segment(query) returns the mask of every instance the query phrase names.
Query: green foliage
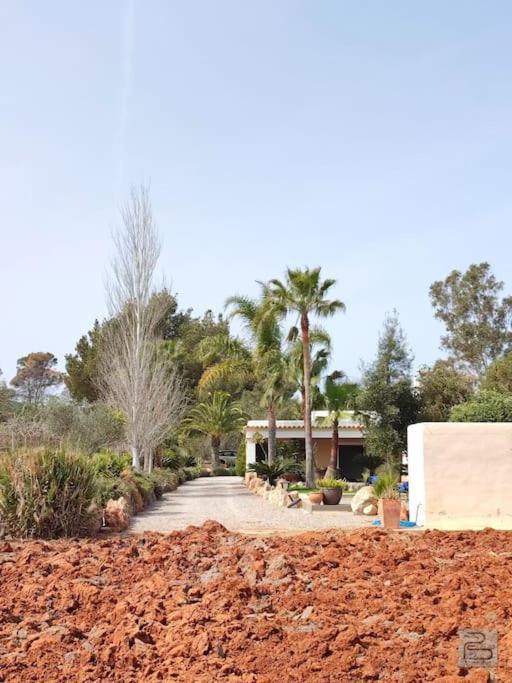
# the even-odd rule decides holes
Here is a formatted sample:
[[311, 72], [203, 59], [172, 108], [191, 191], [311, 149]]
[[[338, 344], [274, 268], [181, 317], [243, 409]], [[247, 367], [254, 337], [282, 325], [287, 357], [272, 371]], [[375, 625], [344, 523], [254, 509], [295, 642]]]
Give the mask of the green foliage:
[[470, 400], [458, 406], [455, 406], [451, 412], [450, 421], [455, 422], [512, 422], [512, 394], [504, 394], [494, 391], [483, 390], [478, 393]]
[[420, 420], [430, 422], [443, 422], [449, 420], [451, 409], [455, 406], [469, 399], [474, 391], [474, 382], [472, 377], [456, 368], [453, 359], [436, 361], [432, 367], [424, 367], [419, 370], [418, 389], [421, 406]]
[[237, 453], [235, 467], [235, 471], [237, 475], [243, 477], [246, 472], [246, 443], [244, 439], [242, 439], [239, 446]]
[[77, 536], [89, 533], [94, 517], [93, 502], [98, 498], [98, 484], [89, 458], [60, 450], [45, 450], [36, 452], [18, 452], [4, 455], [0, 460], [0, 517], [5, 525], [7, 532], [17, 537], [57, 538], [63, 536]]
[[65, 361], [66, 374], [64, 380], [71, 397], [77, 401], [81, 401], [85, 400], [92, 403], [99, 399], [99, 394], [96, 380], [97, 376], [97, 357], [102, 328], [97, 320], [95, 320], [93, 327], [87, 334], [82, 336], [78, 341], [76, 345], [74, 354], [66, 354]]
[[15, 392], [7, 387], [5, 382], [1, 379], [2, 377], [2, 373], [0, 369], [0, 422], [4, 421], [10, 417], [14, 410], [14, 405], [13, 401]]
[[161, 459], [162, 467], [169, 469], [173, 471], [177, 471], [184, 466], [184, 460], [183, 455], [175, 450], [171, 449], [166, 449], [163, 454]]
[[495, 360], [488, 368], [481, 384], [481, 389], [512, 394], [512, 351]]
[[382, 458], [397, 457], [406, 446], [407, 434], [407, 427], [417, 421], [419, 410], [419, 399], [412, 385], [411, 369], [412, 358], [396, 313], [385, 318], [384, 329], [379, 339], [376, 359], [364, 372], [361, 390], [357, 399], [357, 405], [365, 424], [366, 438], [366, 448], [368, 452]]
[[388, 467], [379, 472], [377, 481], [373, 485], [373, 489], [376, 497], [382, 499], [395, 499], [399, 498], [399, 493], [398, 488], [400, 480], [399, 475], [394, 468]]
[[259, 477], [267, 479], [271, 485], [274, 485], [277, 479], [281, 477], [285, 474], [303, 474], [303, 465], [292, 460], [283, 460], [278, 458], [271, 464], [264, 462], [251, 463], [248, 469], [256, 472]]
[[127, 453], [117, 453], [106, 450], [94, 454], [91, 459], [93, 467], [95, 473], [101, 475], [108, 474], [118, 478], [123, 471], [131, 467], [131, 456]]
[[430, 289], [430, 295], [436, 318], [444, 322], [447, 332], [442, 338], [442, 346], [452, 354], [456, 361], [463, 364], [478, 377], [482, 377], [490, 364], [512, 345], [512, 297], [499, 298], [505, 284], [494, 277], [488, 263], [484, 262], [479, 264], [472, 264], [464, 274], [455, 269], [442, 281], [434, 282]]
[[340, 479], [326, 478], [328, 479], [320, 479], [316, 482], [317, 488], [321, 489], [324, 488], [339, 488], [345, 491], [348, 487], [348, 483], [344, 480]]
[[234, 467], [215, 467], [212, 471], [213, 476], [235, 476], [237, 475], [236, 468]]

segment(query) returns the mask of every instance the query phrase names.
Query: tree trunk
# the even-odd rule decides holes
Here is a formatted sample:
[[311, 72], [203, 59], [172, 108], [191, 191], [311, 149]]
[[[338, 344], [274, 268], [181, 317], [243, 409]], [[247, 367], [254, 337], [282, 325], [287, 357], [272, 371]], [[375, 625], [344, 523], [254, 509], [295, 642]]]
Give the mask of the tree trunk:
[[141, 469], [140, 456], [138, 448], [136, 446], [132, 445], [131, 449], [132, 459], [132, 467], [134, 471], [140, 472]]
[[220, 439], [217, 437], [211, 437], [211, 452], [212, 468], [216, 468], [219, 467], [219, 455]]
[[275, 408], [271, 403], [268, 408], [268, 464], [272, 464], [276, 457], [276, 421]]
[[333, 421], [332, 430], [330, 456], [329, 465], [326, 472], [325, 477], [337, 479], [340, 478], [340, 471], [338, 468], [338, 453], [339, 431], [339, 422], [336, 416]]
[[307, 314], [303, 313], [301, 316], [301, 326], [303, 350], [304, 378], [304, 417], [305, 439], [305, 468], [306, 484], [309, 488], [314, 486], [314, 472], [313, 449], [312, 433], [311, 414], [311, 353], [309, 333], [309, 322]]

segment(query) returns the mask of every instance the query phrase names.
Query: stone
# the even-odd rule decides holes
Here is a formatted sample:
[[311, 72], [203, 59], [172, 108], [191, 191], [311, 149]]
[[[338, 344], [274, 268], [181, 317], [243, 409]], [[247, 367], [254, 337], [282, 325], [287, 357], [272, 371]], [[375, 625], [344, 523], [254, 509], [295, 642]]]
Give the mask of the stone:
[[[378, 501], [376, 497], [372, 486], [364, 486], [358, 490], [352, 499], [351, 504], [352, 513], [356, 514], [375, 515], [377, 512]], [[364, 509], [368, 510], [366, 513]]]
[[259, 495], [267, 499], [268, 493], [272, 488], [269, 482], [265, 481], [258, 487], [256, 491], [257, 495]]
[[107, 501], [104, 512], [105, 525], [116, 531], [122, 531], [128, 528], [130, 520], [130, 508], [128, 502], [123, 496], [116, 500], [111, 499]]
[[409, 508], [408, 501], [402, 500], [401, 503], [400, 520], [403, 521], [408, 521], [409, 519]]
[[245, 484], [248, 488], [249, 487], [250, 483], [252, 479], [257, 478], [257, 476], [256, 472], [252, 471], [248, 471], [245, 473], [244, 480]]

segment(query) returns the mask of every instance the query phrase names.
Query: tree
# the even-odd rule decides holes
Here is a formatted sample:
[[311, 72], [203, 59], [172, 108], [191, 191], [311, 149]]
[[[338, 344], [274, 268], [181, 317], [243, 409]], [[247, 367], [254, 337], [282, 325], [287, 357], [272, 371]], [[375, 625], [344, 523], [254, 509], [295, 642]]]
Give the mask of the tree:
[[277, 450], [276, 441], [276, 432], [277, 410], [284, 400], [290, 397], [294, 391], [290, 381], [289, 361], [283, 349], [282, 331], [277, 316], [271, 311], [267, 311], [264, 296], [258, 301], [242, 296], [233, 296], [227, 300], [226, 305], [231, 311], [231, 317], [238, 317], [242, 319], [251, 337], [253, 348], [253, 366], [256, 379], [261, 390], [261, 401], [266, 409], [268, 424], [268, 451], [267, 456], [269, 465], [274, 462]]
[[[323, 397], [320, 385], [331, 358], [331, 339], [329, 334], [324, 330], [318, 327], [313, 327], [310, 331], [311, 367], [311, 403], [312, 409], [320, 409], [323, 405]], [[290, 354], [290, 370], [292, 379], [295, 385], [299, 389], [301, 398], [302, 414], [304, 414], [305, 398], [304, 365], [303, 347], [301, 338], [297, 338], [291, 345]]]
[[13, 404], [14, 391], [8, 388], [6, 384], [2, 379], [2, 372], [0, 369], [0, 422], [4, 421], [9, 417], [12, 412]]
[[93, 327], [87, 334], [82, 336], [78, 341], [75, 348], [75, 354], [66, 354], [66, 373], [64, 380], [71, 397], [78, 401], [83, 401], [94, 402], [99, 398], [99, 394], [97, 372], [97, 359], [101, 333], [101, 326], [97, 320], [95, 320]]
[[326, 378], [323, 396], [324, 407], [328, 412], [328, 416], [322, 421], [332, 427], [331, 447], [329, 465], [325, 477], [328, 478], [340, 478], [340, 473], [338, 466], [339, 423], [348, 409], [354, 407], [357, 394], [359, 390], [359, 384], [348, 382], [343, 372], [334, 372]]
[[365, 425], [367, 451], [372, 455], [391, 461], [398, 460], [402, 451], [406, 448], [407, 427], [416, 421], [419, 410], [419, 400], [413, 388], [411, 375], [412, 357], [396, 313], [386, 316], [383, 331], [379, 338], [376, 358], [372, 364], [364, 368], [361, 391], [357, 400], [357, 405]]
[[509, 353], [495, 360], [488, 368], [480, 387], [485, 390], [490, 390], [505, 393], [512, 393], [512, 352]]
[[116, 254], [108, 289], [108, 301], [111, 320], [102, 339], [98, 370], [101, 395], [109, 405], [122, 411], [126, 417], [126, 434], [132, 456], [132, 464], [135, 470], [140, 470], [142, 459], [146, 471], [151, 471], [154, 451], [177, 425], [185, 408], [183, 386], [177, 370], [158, 353], [161, 340], [162, 324], [167, 308], [166, 299], [157, 297], [153, 288], [156, 267], [160, 253], [160, 243], [154, 223], [147, 188], [132, 189], [130, 199], [121, 211], [123, 227], [114, 236]]
[[17, 389], [17, 394], [25, 401], [30, 404], [37, 404], [42, 402], [48, 390], [61, 384], [63, 380], [63, 375], [54, 369], [57, 364], [57, 359], [52, 353], [46, 352], [33, 352], [17, 360], [17, 372], [15, 376], [11, 381], [11, 385]]
[[443, 422], [449, 420], [451, 409], [455, 406], [469, 399], [474, 392], [474, 378], [466, 373], [457, 369], [453, 359], [437, 360], [432, 367], [424, 367], [420, 369], [418, 377], [418, 389], [421, 406], [421, 420], [429, 422]]
[[193, 407], [184, 420], [184, 424], [189, 432], [195, 432], [208, 436], [210, 440], [212, 465], [215, 469], [219, 463], [219, 450], [222, 438], [241, 429], [245, 423], [245, 418], [237, 404], [233, 402], [226, 392], [217, 391], [210, 394], [202, 401]]
[[308, 486], [314, 486], [314, 471], [311, 414], [312, 407], [311, 392], [311, 355], [310, 322], [313, 315], [323, 318], [332, 316], [336, 313], [345, 309], [345, 305], [340, 300], [327, 298], [336, 281], [332, 279], [321, 280], [321, 269], [319, 268], [287, 269], [284, 283], [277, 279], [271, 280], [265, 287], [265, 297], [269, 311], [283, 317], [289, 314], [298, 316], [299, 322], [299, 328], [293, 326], [290, 331], [289, 339], [301, 338], [303, 350], [304, 384], [304, 413], [306, 468], [306, 482]]
[[454, 407], [451, 413], [450, 421], [455, 422], [512, 422], [512, 395], [500, 393], [495, 391], [484, 391], [478, 393], [468, 401], [460, 405]]
[[435, 317], [445, 324], [447, 332], [441, 339], [442, 347], [454, 355], [454, 359], [477, 377], [481, 377], [492, 362], [510, 348], [512, 343], [512, 297], [499, 298], [505, 284], [497, 280], [491, 271], [488, 263], [484, 262], [479, 264], [472, 264], [464, 274], [454, 269], [445, 280], [434, 282], [430, 288], [430, 296], [434, 310]]

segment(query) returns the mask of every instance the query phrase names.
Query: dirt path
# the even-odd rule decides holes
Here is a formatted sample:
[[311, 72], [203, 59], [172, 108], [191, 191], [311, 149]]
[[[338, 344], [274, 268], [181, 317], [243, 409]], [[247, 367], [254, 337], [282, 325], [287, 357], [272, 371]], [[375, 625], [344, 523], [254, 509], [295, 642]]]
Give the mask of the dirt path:
[[166, 495], [147, 510], [133, 518], [130, 531], [137, 533], [147, 531], [168, 532], [183, 529], [189, 525], [200, 525], [209, 520], [216, 520], [231, 531], [260, 531], [273, 530], [290, 531], [315, 529], [365, 526], [371, 523], [371, 519], [356, 517], [350, 512], [342, 513], [332, 513], [326, 512], [307, 514], [300, 510], [288, 509], [279, 509], [260, 497], [249, 492], [238, 477], [214, 477], [196, 479], [181, 486], [175, 491]]

